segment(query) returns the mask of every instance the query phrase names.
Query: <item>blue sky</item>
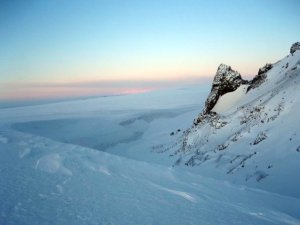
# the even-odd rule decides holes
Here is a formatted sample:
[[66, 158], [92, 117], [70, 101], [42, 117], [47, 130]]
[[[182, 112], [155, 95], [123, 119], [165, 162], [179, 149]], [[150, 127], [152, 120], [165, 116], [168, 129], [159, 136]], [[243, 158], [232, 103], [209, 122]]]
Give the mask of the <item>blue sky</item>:
[[[70, 84], [75, 83], [108, 82], [112, 87], [106, 87], [106, 92], [118, 92], [117, 88], [113, 87], [113, 80], [120, 86], [120, 82], [124, 81], [124, 90], [132, 80], [140, 83], [167, 81], [198, 80], [202, 77], [213, 76], [219, 63], [229, 64], [244, 75], [254, 75], [260, 66], [268, 62], [274, 62], [286, 55], [291, 44], [299, 40], [300, 34], [299, 15], [300, 1], [255, 0], [197, 1], [115, 1], [111, 0], [95, 1], [72, 1], [56, 0], [32, 1], [0, 1], [0, 70], [1, 92], [2, 98], [18, 98], [17, 90], [21, 92], [28, 89], [32, 91], [31, 97], [46, 97], [47, 93], [51, 95], [51, 89], [46, 93], [34, 92], [31, 83], [37, 83], [42, 87], [57, 83]], [[103, 89], [103, 85], [99, 86], [99, 94]], [[67, 93], [66, 89], [62, 90], [62, 94]], [[14, 97], [9, 93], [14, 91]]]

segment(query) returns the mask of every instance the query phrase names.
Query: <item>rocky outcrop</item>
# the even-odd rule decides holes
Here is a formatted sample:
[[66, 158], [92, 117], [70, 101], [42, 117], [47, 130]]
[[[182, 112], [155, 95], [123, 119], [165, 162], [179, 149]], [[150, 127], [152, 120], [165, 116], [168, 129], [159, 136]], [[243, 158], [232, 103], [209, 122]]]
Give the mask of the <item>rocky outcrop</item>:
[[213, 127], [217, 129], [219, 129], [225, 126], [227, 123], [226, 121], [222, 121], [222, 120], [219, 115], [215, 112], [212, 111], [206, 114], [201, 113], [194, 121], [195, 126], [196, 125], [208, 123]]
[[194, 121], [194, 125], [198, 125], [198, 124], [208, 120], [209, 119], [210, 119], [214, 120], [217, 114], [215, 112], [211, 111], [217, 102], [220, 97], [221, 96], [229, 92], [235, 91], [235, 90], [243, 84], [249, 84], [249, 81], [244, 80], [238, 72], [234, 70], [229, 66], [224, 64], [220, 64], [213, 80], [211, 91], [205, 103], [205, 107], [203, 111]]
[[231, 68], [230, 66], [223, 64], [219, 66], [213, 81], [211, 91], [205, 103], [205, 107], [203, 111], [203, 114], [208, 114], [218, 101], [219, 97], [229, 92], [235, 91], [240, 85], [249, 83], [248, 82], [248, 81], [242, 79], [241, 75], [236, 71]]
[[273, 67], [272, 64], [268, 63], [266, 65], [260, 68], [259, 67], [258, 75], [265, 74], [266, 73]]
[[293, 44], [290, 49], [290, 53], [292, 54], [298, 50], [300, 50], [300, 42], [297, 42]]
[[268, 63], [269, 64], [267, 64], [263, 67], [260, 68], [257, 75], [248, 83], [250, 84], [247, 91], [250, 91], [248, 90], [256, 88], [258, 87], [266, 80], [267, 76], [267, 72], [272, 69], [273, 65]]
[[[194, 126], [183, 133], [182, 144], [179, 148], [175, 148], [177, 158], [176, 165], [201, 166], [203, 173], [209, 176], [217, 173], [211, 171], [212, 167], [220, 171], [219, 177], [225, 174], [231, 175], [233, 182], [240, 181], [253, 185], [255, 181], [263, 185], [263, 180], [269, 177], [278, 177], [276, 185], [280, 185], [287, 176], [280, 176], [272, 167], [284, 166], [282, 160], [271, 160], [275, 151], [283, 157], [295, 158], [293, 154], [300, 154], [300, 147], [296, 135], [299, 130], [298, 121], [299, 113], [295, 110], [290, 110], [298, 107], [300, 95], [298, 91], [300, 82], [300, 51], [297, 49], [300, 45], [294, 44], [291, 49], [291, 54], [273, 64], [267, 64], [257, 70], [256, 75], [248, 82], [246, 86], [242, 85], [243, 81], [238, 73], [229, 69], [229, 66], [221, 65], [218, 70], [212, 84], [211, 91], [205, 105], [205, 109], [201, 113], [194, 121]], [[238, 89], [230, 94], [221, 91], [223, 86], [229, 81], [231, 90], [241, 85]], [[294, 153], [286, 152], [282, 146], [290, 146]], [[285, 170], [292, 174], [292, 167], [288, 165]], [[251, 89], [249, 93], [244, 92], [247, 85]], [[300, 165], [297, 161], [289, 160], [296, 165]], [[221, 95], [225, 93], [227, 97]], [[216, 103], [218, 107], [212, 105]]]
[[[204, 121], [209, 117], [214, 117], [216, 113], [211, 111], [216, 104], [219, 98], [226, 93], [234, 91], [243, 84], [249, 84], [247, 92], [252, 89], [259, 87], [265, 81], [267, 77], [267, 73], [274, 67], [269, 63], [259, 69], [257, 75], [250, 81], [244, 80], [238, 72], [234, 70], [229, 66], [222, 63], [218, 68], [213, 81], [211, 91], [205, 103], [204, 109], [200, 115], [194, 120], [194, 125], [197, 125], [203, 121]], [[300, 50], [300, 42], [296, 42], [291, 46], [290, 51], [291, 54], [295, 53], [298, 50]], [[288, 63], [284, 66], [288, 67]]]

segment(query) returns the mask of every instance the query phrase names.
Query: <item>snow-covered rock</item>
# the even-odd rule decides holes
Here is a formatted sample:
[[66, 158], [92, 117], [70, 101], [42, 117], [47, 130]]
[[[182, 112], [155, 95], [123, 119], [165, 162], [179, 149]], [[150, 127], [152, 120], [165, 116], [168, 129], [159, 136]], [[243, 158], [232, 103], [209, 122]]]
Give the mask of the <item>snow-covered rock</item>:
[[272, 64], [268, 63], [267, 64], [259, 69], [258, 73], [250, 82], [250, 84], [248, 88], [248, 92], [251, 89], [256, 88], [262, 84], [266, 79], [267, 77], [267, 72], [273, 67]]
[[[220, 64], [215, 75], [212, 85], [211, 91], [205, 102], [205, 107], [203, 111], [194, 122], [196, 126], [201, 120], [204, 114], [208, 114], [212, 111], [216, 112], [220, 106], [220, 103], [216, 108], [216, 105], [220, 97], [228, 93], [235, 92], [239, 87], [240, 89], [238, 92], [241, 93], [242, 90], [245, 90], [245, 86], [248, 86], [245, 93], [252, 89], [259, 87], [267, 78], [267, 72], [274, 66], [268, 62], [265, 66], [259, 68], [258, 73], [251, 81], [244, 80], [238, 72], [234, 70], [229, 66], [224, 64]], [[222, 104], [223, 107], [230, 107], [229, 105], [234, 103], [240, 94], [230, 94], [225, 98], [227, 102], [226, 105]], [[243, 85], [243, 88], [240, 88], [241, 85]], [[230, 98], [233, 97], [233, 99]]]
[[297, 42], [293, 44], [290, 49], [290, 53], [292, 54], [298, 50], [300, 50], [300, 42]]
[[243, 80], [240, 74], [229, 66], [224, 64], [220, 64], [217, 71], [213, 81], [212, 86], [211, 92], [208, 97], [205, 103], [205, 107], [203, 111], [204, 115], [210, 112], [212, 108], [213, 108], [220, 97], [221, 96], [229, 92], [235, 91], [240, 85], [249, 83], [247, 81]]
[[[297, 150], [300, 142], [300, 124], [299, 120], [300, 110], [300, 93], [299, 89], [300, 79], [300, 51], [296, 51], [299, 45], [295, 44], [291, 48], [293, 53], [273, 64], [267, 64], [259, 69], [258, 73], [248, 85], [243, 85], [245, 82], [237, 71], [232, 71], [229, 66], [221, 65], [218, 70], [212, 86], [212, 91], [207, 100], [203, 113], [195, 119], [193, 127], [186, 131], [181, 149], [176, 149], [175, 154], [178, 158], [175, 165], [182, 164], [190, 166], [199, 165], [199, 172], [203, 174], [269, 190], [283, 194], [300, 197], [299, 187], [300, 183], [300, 174], [295, 171], [300, 171], [300, 154]], [[224, 79], [229, 81], [229, 88], [223, 88]], [[246, 86], [248, 90], [244, 91]]]

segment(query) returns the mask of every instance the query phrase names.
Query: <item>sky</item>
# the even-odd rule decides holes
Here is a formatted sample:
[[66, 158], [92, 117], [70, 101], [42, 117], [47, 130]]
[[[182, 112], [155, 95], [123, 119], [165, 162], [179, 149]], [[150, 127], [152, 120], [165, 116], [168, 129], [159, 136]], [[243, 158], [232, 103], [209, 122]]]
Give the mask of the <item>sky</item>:
[[7, 101], [14, 100], [68, 97], [130, 93], [137, 93], [170, 86], [196, 84], [211, 81], [219, 64], [226, 63], [246, 77], [250, 77], [256, 74], [259, 68], [268, 62], [275, 62], [288, 54], [291, 44], [300, 40], [300, 0], [218, 0], [207, 1], [193, 0], [159, 0], [145, 1], [141, 0], [131, 1], [99, 0], [95, 1], [83, 0], [52, 0], [34, 1], [0, 0], [0, 100]]

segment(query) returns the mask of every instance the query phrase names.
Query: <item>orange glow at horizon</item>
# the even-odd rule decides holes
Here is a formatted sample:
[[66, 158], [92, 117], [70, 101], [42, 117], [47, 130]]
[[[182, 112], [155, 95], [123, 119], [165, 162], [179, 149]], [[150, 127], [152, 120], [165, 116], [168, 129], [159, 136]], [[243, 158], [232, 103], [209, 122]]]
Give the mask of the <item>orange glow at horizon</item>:
[[42, 87], [41, 88], [22, 88], [16, 89], [7, 93], [0, 94], [0, 100], [10, 100], [14, 101], [19, 100], [28, 100], [47, 99], [60, 98], [81, 97], [96, 96], [123, 94], [135, 94], [148, 92], [153, 90], [157, 88], [152, 87], [142, 88], [144, 87], [138, 88], [116, 88], [112, 87], [102, 88], [94, 88], [88, 87], [90, 88], [58, 87], [50, 87], [46, 88]]
[[168, 87], [186, 85], [198, 83], [212, 79], [209, 77], [190, 76], [188, 77], [179, 76], [172, 79], [163, 79], [157, 80], [153, 79], [119, 80], [99, 80], [87, 81], [87, 79], [83, 82], [76, 81], [68, 82], [12, 82], [0, 85], [0, 100], [10, 100], [14, 101], [19, 100], [29, 100], [61, 98], [82, 97], [106, 95], [129, 94], [135, 94], [147, 92], [154, 90]]
[[151, 87], [153, 88], [139, 88], [141, 89], [137, 88], [128, 89], [126, 90], [121, 92], [121, 94], [136, 94], [148, 92], [155, 90], [157, 88]]

